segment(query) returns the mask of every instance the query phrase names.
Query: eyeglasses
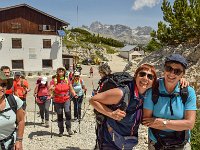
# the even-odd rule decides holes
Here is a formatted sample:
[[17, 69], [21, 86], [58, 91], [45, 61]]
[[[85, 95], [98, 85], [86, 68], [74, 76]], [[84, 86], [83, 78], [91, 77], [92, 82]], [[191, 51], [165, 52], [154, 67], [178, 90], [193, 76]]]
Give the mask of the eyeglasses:
[[153, 80], [154, 79], [154, 75], [146, 73], [146, 72], [141, 71], [141, 72], [138, 73], [140, 78], [141, 77], [148, 76], [146, 77], [150, 80]]
[[165, 71], [168, 72], [172, 73], [173, 71], [173, 75], [174, 74], [178, 76], [184, 71], [180, 69], [176, 69], [170, 66], [166, 65], [165, 67]]
[[5, 83], [0, 83], [0, 86], [4, 88], [5, 87], [8, 85]]
[[63, 69], [61, 69], [57, 71], [61, 72], [64, 72], [66, 70]]

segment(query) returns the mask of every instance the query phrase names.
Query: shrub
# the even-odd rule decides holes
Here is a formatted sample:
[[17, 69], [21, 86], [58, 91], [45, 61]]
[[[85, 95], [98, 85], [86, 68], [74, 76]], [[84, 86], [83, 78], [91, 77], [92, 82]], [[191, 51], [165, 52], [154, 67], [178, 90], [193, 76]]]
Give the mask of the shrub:
[[191, 141], [192, 150], [199, 150], [200, 148], [200, 110], [198, 110], [197, 113], [195, 126], [192, 130], [192, 134]]

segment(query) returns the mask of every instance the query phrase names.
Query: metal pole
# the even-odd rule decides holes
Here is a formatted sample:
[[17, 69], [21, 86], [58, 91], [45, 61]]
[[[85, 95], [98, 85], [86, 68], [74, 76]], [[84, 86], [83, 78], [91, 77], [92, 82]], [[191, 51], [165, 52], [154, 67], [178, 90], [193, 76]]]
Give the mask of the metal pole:
[[52, 129], [53, 131], [53, 112], [54, 114], [53, 105], [53, 98], [51, 99], [52, 105], [52, 112], [51, 125], [51, 139], [53, 135]]
[[34, 115], [34, 129], [35, 127], [35, 123], [36, 111], [36, 96], [35, 98], [35, 102]]

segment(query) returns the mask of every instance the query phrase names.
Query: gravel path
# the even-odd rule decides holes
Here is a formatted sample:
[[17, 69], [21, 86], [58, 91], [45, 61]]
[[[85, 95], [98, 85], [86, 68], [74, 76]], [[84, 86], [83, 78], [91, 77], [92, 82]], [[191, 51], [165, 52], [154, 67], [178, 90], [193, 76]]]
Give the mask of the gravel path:
[[[86, 112], [84, 117], [80, 124], [80, 134], [79, 131], [79, 122], [72, 122], [72, 130], [78, 132], [73, 135], [69, 137], [65, 129], [64, 137], [58, 137], [58, 129], [56, 120], [56, 116], [57, 115], [53, 114], [53, 122], [50, 121], [50, 127], [48, 128], [41, 124], [41, 119], [37, 113], [35, 115], [36, 117], [35, 126], [34, 128], [34, 104], [33, 91], [36, 79], [36, 77], [29, 77], [28, 80], [30, 85], [32, 89], [27, 98], [28, 100], [27, 105], [28, 103], [27, 112], [27, 120], [25, 129], [23, 145], [25, 150], [80, 150], [87, 149], [92, 150], [95, 145], [96, 134], [95, 136], [95, 122], [94, 118], [93, 109], [88, 103], [88, 99], [91, 97], [91, 93], [92, 89], [97, 87], [97, 83], [100, 77], [97, 70], [97, 66], [94, 66], [94, 78], [88, 78], [90, 66], [83, 66], [82, 76], [88, 90], [87, 92], [87, 96], [84, 100], [82, 108], [82, 114]], [[142, 125], [139, 132], [139, 145], [134, 149], [139, 150], [147, 150], [147, 129]], [[126, 63], [124, 60], [116, 55], [113, 55], [112, 58], [113, 61], [109, 62], [109, 64], [114, 72], [118, 71], [122, 71]], [[52, 120], [52, 112], [49, 119]], [[52, 135], [51, 132], [51, 124], [52, 126]], [[38, 107], [36, 111], [38, 112]], [[73, 109], [73, 102], [72, 107]], [[72, 113], [73, 115], [73, 110]]]

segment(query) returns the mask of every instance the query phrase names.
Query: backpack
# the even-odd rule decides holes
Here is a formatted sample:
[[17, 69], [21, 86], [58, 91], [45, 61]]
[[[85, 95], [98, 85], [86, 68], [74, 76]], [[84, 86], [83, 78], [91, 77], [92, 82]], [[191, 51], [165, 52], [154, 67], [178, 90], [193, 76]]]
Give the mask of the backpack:
[[[152, 100], [154, 105], [156, 105], [158, 101], [159, 97], [170, 97], [170, 100], [174, 98], [175, 97], [180, 96], [182, 100], [182, 103], [185, 105], [186, 102], [189, 94], [188, 91], [188, 87], [180, 88], [180, 92], [179, 93], [167, 94], [163, 94], [159, 92], [159, 81], [158, 79], [156, 85], [153, 89], [152, 87]], [[173, 110], [170, 109], [171, 113], [172, 116], [173, 114]]]
[[119, 87], [123, 87], [125, 90], [125, 94], [123, 102], [121, 104], [120, 109], [125, 110], [128, 105], [130, 97], [130, 91], [128, 86], [127, 85], [131, 82], [133, 82], [133, 78], [129, 73], [125, 72], [117, 72], [106, 76], [101, 79], [100, 80], [98, 84], [99, 84], [98, 88], [97, 89], [98, 92], [100, 93], [108, 90], [111, 89]]
[[[189, 138], [189, 130], [179, 131], [170, 132], [170, 133], [165, 131], [152, 128], [150, 128], [153, 134], [158, 142], [154, 145], [156, 149], [161, 149], [164, 147], [169, 149], [182, 148], [183, 148], [186, 143], [188, 142]], [[171, 115], [175, 115], [173, 114], [173, 110], [171, 106], [171, 101], [174, 97], [179, 96], [181, 97], [183, 105], [185, 105], [186, 102], [189, 94], [188, 89], [188, 87], [180, 88], [180, 92], [179, 93], [167, 94], [163, 94], [159, 92], [159, 81], [158, 79], [156, 85], [152, 90], [152, 100], [154, 105], [156, 105], [158, 101], [159, 97], [169, 97], [170, 99], [170, 107]], [[164, 134], [167, 137], [163, 137]]]
[[17, 107], [17, 103], [13, 95], [11, 93], [7, 98], [7, 100], [10, 106], [10, 108], [8, 108], [2, 111], [0, 111], [0, 114], [4, 112], [6, 112], [12, 109], [15, 113], [16, 115]]
[[[17, 109], [17, 103], [13, 95], [11, 94], [7, 96], [7, 100], [10, 106], [10, 108], [8, 108], [2, 111], [0, 111], [0, 114], [8, 111], [12, 109], [16, 115]], [[8, 147], [9, 150], [12, 146], [13, 149], [14, 141], [14, 136], [13, 136], [15, 132], [17, 129], [16, 127], [14, 130], [9, 136], [2, 140], [0, 140], [1, 146], [0, 144], [1, 149], [5, 149], [5, 147], [4, 143], [5, 143], [9, 140], [11, 139], [11, 141]], [[17, 119], [16, 120], [16, 126], [18, 126]]]
[[[121, 101], [120, 104], [114, 105], [107, 105], [110, 109], [115, 110], [119, 108], [120, 109], [124, 111], [126, 111], [126, 110], [129, 105], [129, 101], [131, 97], [130, 89], [134, 91], [134, 79], [129, 73], [125, 72], [117, 72], [104, 77], [99, 81], [99, 86], [97, 89], [99, 93], [106, 91], [113, 88], [122, 87], [125, 91]], [[136, 104], [136, 102], [132, 102], [132, 106], [134, 106], [134, 108], [131, 112], [132, 114], [132, 111], [135, 115], [134, 116], [134, 124], [132, 127], [133, 130], [131, 131], [130, 136], [123, 136], [119, 134], [113, 129], [111, 133], [109, 131], [110, 137], [114, 139], [113, 141], [118, 148], [121, 149], [132, 149], [138, 142], [137, 135], [133, 134], [131, 134], [132, 132], [135, 133], [139, 126], [138, 120], [139, 116], [143, 116], [142, 115], [141, 113], [136, 113], [140, 111], [136, 111], [140, 109], [142, 110], [142, 105]], [[97, 121], [96, 129], [96, 133], [97, 137], [96, 142], [96, 146], [100, 149], [102, 149], [103, 140], [104, 136], [104, 130], [111, 127], [112, 128], [109, 124], [110, 120], [110, 119], [95, 110], [94, 111], [96, 115], [96, 123]]]

